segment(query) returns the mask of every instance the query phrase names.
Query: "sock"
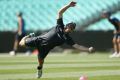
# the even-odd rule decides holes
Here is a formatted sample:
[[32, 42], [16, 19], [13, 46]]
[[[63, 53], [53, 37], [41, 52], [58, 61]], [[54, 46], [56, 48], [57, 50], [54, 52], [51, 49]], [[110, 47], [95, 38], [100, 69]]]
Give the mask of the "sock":
[[37, 68], [38, 70], [42, 69], [42, 66], [38, 66]]

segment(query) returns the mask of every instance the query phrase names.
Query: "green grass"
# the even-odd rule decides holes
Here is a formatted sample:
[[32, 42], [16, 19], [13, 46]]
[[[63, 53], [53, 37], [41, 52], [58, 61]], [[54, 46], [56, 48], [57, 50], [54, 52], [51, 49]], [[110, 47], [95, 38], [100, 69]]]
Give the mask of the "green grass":
[[110, 55], [107, 53], [97, 53], [95, 54], [90, 54], [92, 55], [84, 54], [49, 54], [45, 60], [45, 62], [43, 70], [43, 75], [41, 79], [37, 79], [35, 78], [36, 74], [36, 68], [38, 64], [37, 61], [37, 56], [33, 55], [29, 56], [26, 56], [22, 54], [18, 54], [17, 56], [12, 56], [14, 57], [7, 55], [9, 54], [0, 54], [0, 80], [79, 80], [79, 77], [83, 75], [87, 76], [88, 78], [88, 80], [120, 80], [120, 58], [111, 58], [107, 57]]

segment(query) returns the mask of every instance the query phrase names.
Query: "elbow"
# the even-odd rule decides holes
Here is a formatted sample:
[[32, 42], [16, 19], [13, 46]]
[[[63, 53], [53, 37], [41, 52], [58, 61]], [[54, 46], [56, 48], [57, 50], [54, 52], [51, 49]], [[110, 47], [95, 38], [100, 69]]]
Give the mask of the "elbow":
[[61, 18], [62, 16], [62, 12], [58, 12], [58, 16], [57, 19]]
[[60, 11], [59, 10], [58, 15], [62, 15], [63, 13], [64, 12]]

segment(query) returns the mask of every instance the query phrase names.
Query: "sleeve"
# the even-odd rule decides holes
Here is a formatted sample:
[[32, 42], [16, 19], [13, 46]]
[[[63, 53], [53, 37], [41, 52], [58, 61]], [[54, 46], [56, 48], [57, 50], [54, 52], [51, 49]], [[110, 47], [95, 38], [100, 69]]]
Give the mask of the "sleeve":
[[66, 42], [67, 44], [72, 46], [72, 45], [76, 44], [75, 43], [72, 38], [68, 35], [66, 37]]
[[64, 25], [63, 20], [64, 19], [61, 18], [57, 19], [57, 26], [63, 29], [64, 29]]
[[111, 18], [107, 19], [110, 20], [108, 21], [114, 25], [116, 25], [117, 21], [118, 22], [120, 21], [116, 18]]

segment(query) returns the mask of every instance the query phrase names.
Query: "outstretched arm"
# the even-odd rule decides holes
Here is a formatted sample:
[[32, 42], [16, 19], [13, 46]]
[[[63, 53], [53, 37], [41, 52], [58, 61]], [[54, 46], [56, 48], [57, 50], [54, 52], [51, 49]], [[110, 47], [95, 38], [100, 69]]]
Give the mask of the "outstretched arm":
[[90, 53], [93, 52], [94, 52], [94, 51], [93, 47], [89, 47], [89, 48], [82, 46], [78, 44], [74, 44], [73, 47], [81, 51], [90, 52]]
[[70, 7], [74, 7], [76, 4], [77, 3], [73, 1], [63, 7], [58, 11], [58, 14], [57, 19], [62, 18], [63, 13]]

